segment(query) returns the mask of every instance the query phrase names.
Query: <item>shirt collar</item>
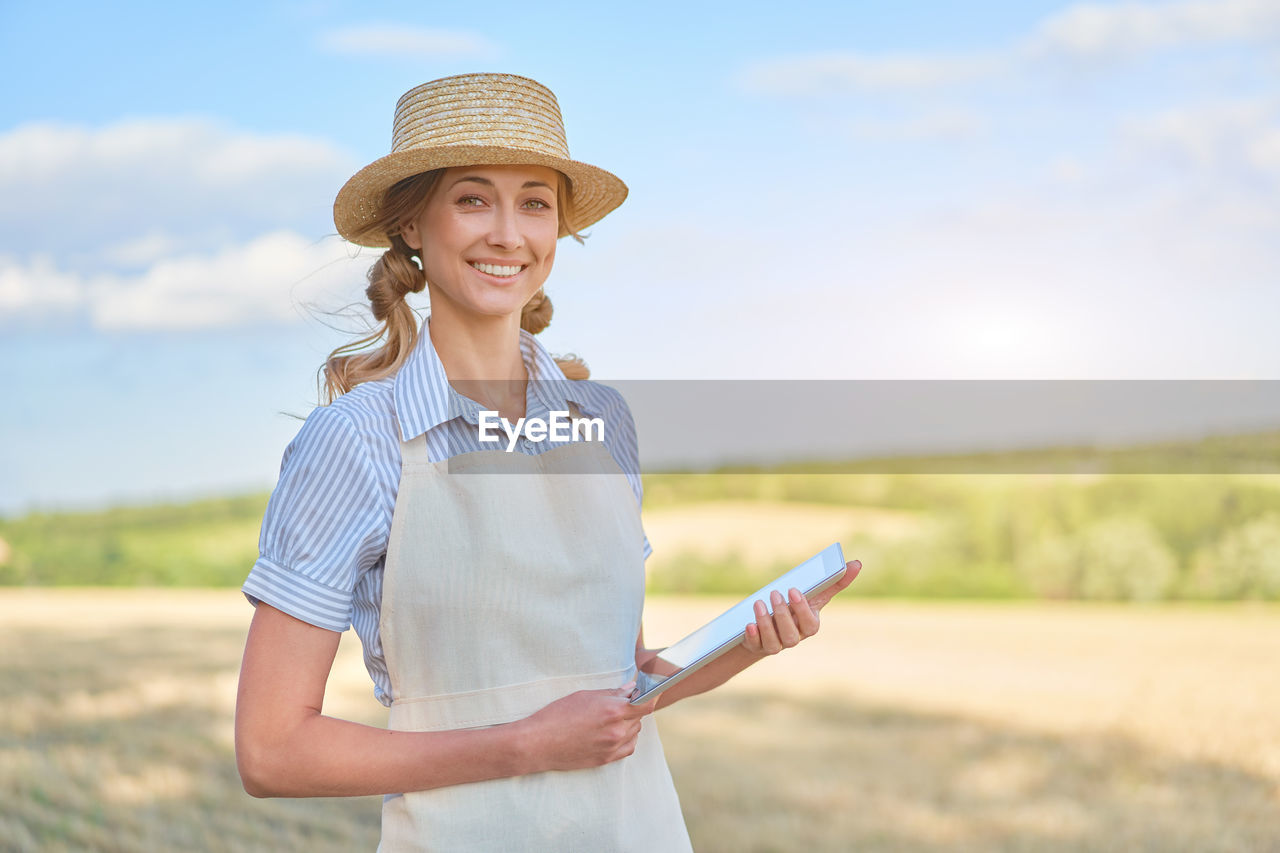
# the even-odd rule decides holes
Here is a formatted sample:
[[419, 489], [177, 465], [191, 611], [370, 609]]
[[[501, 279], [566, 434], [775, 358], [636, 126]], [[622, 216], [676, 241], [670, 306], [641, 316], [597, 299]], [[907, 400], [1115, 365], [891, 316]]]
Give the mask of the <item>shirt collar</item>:
[[[415, 347], [396, 375], [393, 391], [394, 406], [403, 441], [408, 441], [447, 421], [460, 417], [473, 424], [478, 422], [479, 405], [452, 389], [442, 363], [430, 339], [429, 319], [422, 324]], [[565, 410], [570, 401], [581, 408], [583, 404], [577, 384], [567, 379], [549, 352], [529, 332], [520, 329], [520, 344], [522, 358], [530, 378], [526, 400], [526, 417], [546, 417], [551, 410]]]

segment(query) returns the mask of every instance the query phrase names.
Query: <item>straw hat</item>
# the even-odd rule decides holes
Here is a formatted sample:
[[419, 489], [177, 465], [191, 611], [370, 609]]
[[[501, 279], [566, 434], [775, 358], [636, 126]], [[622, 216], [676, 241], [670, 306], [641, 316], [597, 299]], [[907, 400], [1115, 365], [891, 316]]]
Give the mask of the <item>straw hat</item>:
[[575, 232], [595, 223], [623, 202], [628, 192], [625, 184], [610, 172], [570, 159], [559, 104], [550, 89], [528, 78], [506, 74], [468, 74], [439, 79], [411, 89], [398, 100], [393, 127], [392, 153], [359, 170], [341, 189], [334, 203], [334, 218], [339, 234], [353, 243], [370, 247], [388, 247], [386, 235], [368, 230], [387, 189], [404, 178], [433, 169], [456, 166], [512, 164], [548, 166], [566, 175], [572, 183], [575, 212], [570, 224]]

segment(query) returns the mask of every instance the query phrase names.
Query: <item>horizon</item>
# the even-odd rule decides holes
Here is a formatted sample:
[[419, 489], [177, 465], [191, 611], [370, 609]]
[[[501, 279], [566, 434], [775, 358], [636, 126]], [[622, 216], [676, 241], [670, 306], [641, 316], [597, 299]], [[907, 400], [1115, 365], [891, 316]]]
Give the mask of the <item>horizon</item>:
[[[820, 458], [799, 456], [767, 459], [718, 458], [699, 461], [678, 460], [642, 466], [644, 477], [741, 475], [746, 474], [793, 476], [876, 476], [919, 475], [1074, 477], [1174, 475], [1280, 477], [1280, 458], [1273, 450], [1280, 438], [1280, 426], [1265, 429], [1202, 433], [1150, 441], [1133, 441], [1099, 445], [1086, 442], [964, 449], [931, 453], [914, 450]], [[248, 489], [130, 496], [54, 506], [30, 506], [18, 512], [0, 511], [0, 522], [17, 522], [33, 516], [94, 515], [247, 499], [268, 498], [272, 486]], [[1241, 446], [1235, 442], [1230, 458], [1218, 458], [1208, 471], [1202, 462], [1161, 456], [1154, 460], [1132, 459], [1131, 454], [1176, 453], [1198, 445], [1240, 441], [1261, 443], [1262, 447], [1244, 448], [1257, 455], [1240, 457]], [[828, 472], [807, 470], [814, 465], [830, 465], [834, 469]], [[1122, 461], [1128, 466], [1124, 471], [1103, 467]], [[971, 462], [971, 467], [956, 468], [955, 462]], [[1169, 470], [1175, 461], [1186, 467]]]

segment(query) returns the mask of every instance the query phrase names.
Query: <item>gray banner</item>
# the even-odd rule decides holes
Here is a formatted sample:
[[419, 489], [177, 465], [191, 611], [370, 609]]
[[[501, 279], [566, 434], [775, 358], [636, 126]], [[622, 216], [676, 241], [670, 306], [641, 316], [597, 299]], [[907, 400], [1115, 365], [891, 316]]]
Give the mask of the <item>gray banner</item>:
[[640, 469], [645, 473], [676, 470], [707, 471], [785, 467], [803, 473], [1280, 473], [1280, 380], [993, 381], [923, 380], [780, 381], [606, 381], [628, 401], [638, 432]]

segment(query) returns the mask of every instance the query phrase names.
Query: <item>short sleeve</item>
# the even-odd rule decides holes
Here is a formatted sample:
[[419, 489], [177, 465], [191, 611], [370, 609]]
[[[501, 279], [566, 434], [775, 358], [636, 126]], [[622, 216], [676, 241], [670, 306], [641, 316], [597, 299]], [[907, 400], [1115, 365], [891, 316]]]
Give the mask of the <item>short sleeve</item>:
[[360, 574], [383, 557], [390, 527], [380, 504], [379, 486], [368, 446], [350, 418], [332, 405], [315, 409], [284, 453], [279, 480], [270, 498], [261, 529], [258, 558], [241, 590], [252, 603], [264, 602], [296, 618], [325, 629], [341, 632], [351, 626], [353, 591]]

